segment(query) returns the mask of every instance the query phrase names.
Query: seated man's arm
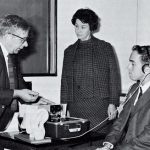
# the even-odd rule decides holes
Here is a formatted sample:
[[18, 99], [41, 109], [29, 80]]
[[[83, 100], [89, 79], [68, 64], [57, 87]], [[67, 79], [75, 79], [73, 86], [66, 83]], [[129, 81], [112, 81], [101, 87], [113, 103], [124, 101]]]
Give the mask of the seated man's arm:
[[[106, 143], [106, 145], [100, 149], [96, 149], [99, 150], [103, 150], [102, 148], [106, 149], [107, 150], [109, 146], [109, 150], [110, 149], [113, 147], [111, 145], [115, 146], [118, 142], [119, 143], [121, 138], [124, 133], [124, 129], [130, 114], [129, 108], [131, 107], [130, 104], [132, 103], [128, 102], [124, 107], [123, 111], [120, 114], [119, 118], [116, 119], [112, 126], [112, 128], [110, 132], [106, 137], [104, 141], [105, 141], [104, 144]], [[106, 146], [107, 144], [108, 146]]]
[[142, 133], [135, 138], [134, 138], [127, 143], [119, 146], [119, 149], [122, 150], [134, 150], [132, 149], [139, 150], [146, 150], [150, 149], [150, 124], [146, 126], [145, 127]]

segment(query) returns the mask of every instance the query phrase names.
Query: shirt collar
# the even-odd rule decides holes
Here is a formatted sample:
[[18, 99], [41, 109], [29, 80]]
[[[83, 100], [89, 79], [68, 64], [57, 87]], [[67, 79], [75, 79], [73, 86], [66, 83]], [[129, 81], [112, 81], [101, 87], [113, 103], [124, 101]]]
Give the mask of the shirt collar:
[[140, 86], [142, 89], [142, 93], [144, 93], [150, 86], [150, 81], [148, 82], [142, 86]]
[[4, 57], [7, 58], [8, 54], [9, 54], [5, 47], [1, 42], [0, 44]]

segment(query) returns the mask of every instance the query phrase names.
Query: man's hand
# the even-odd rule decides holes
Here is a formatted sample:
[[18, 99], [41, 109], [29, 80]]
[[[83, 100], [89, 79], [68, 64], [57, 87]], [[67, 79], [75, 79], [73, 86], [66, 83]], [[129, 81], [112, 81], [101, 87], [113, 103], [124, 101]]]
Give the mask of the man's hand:
[[21, 98], [24, 102], [32, 102], [36, 101], [37, 97], [38, 99], [39, 94], [40, 93], [36, 92], [26, 89], [21, 89], [23, 90], [14, 90], [14, 94], [13, 97], [15, 98], [19, 97], [17, 98]]
[[35, 104], [37, 105], [55, 105], [56, 103], [42, 97], [40, 97], [39, 101]]
[[112, 120], [116, 117], [117, 113], [115, 105], [111, 104], [109, 104], [108, 108], [108, 112], [109, 120]]

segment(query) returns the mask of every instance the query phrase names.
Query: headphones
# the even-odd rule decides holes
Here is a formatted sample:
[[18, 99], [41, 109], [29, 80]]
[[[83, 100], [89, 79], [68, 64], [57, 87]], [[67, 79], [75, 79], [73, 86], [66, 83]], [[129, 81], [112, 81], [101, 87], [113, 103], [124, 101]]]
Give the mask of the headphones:
[[146, 73], [145, 70], [146, 67], [150, 67], [149, 64], [144, 64], [142, 67], [142, 72], [145, 73]]
[[132, 50], [136, 50], [140, 55], [141, 53], [142, 59], [142, 61], [146, 63], [142, 66], [142, 68], [141, 68], [143, 73], [145, 74], [146, 72], [145, 73], [145, 68], [148, 67], [150, 68], [150, 45], [144, 46], [134, 45], [136, 46], [133, 46]]

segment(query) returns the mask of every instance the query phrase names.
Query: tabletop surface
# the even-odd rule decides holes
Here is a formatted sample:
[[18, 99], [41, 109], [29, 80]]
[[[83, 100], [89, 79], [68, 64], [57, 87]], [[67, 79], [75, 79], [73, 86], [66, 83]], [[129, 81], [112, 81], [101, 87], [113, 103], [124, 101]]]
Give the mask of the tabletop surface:
[[[7, 148], [13, 150], [46, 150], [56, 150], [60, 148], [60, 147], [66, 149], [64, 148], [68, 149], [68, 147], [72, 147], [74, 145], [79, 145], [88, 142], [90, 142], [90, 136], [84, 136], [76, 139], [66, 140], [54, 139], [46, 138], [43, 140], [39, 141], [35, 141], [29, 140], [29, 136], [26, 134], [21, 134], [18, 132], [2, 132], [4, 133], [0, 133], [0, 144], [3, 148]], [[90, 150], [93, 149], [92, 146]], [[96, 137], [95, 135], [94, 139]], [[101, 138], [103, 138], [102, 136]], [[86, 149], [88, 149], [87, 147]]]

